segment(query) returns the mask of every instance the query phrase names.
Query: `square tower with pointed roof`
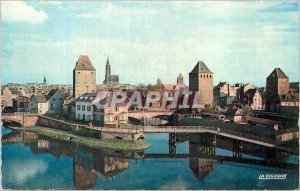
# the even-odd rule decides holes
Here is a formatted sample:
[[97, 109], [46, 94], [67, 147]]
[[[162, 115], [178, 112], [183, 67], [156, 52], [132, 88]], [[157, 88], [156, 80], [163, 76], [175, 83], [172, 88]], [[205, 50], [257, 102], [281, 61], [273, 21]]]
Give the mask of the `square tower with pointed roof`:
[[266, 81], [266, 110], [273, 110], [272, 104], [273, 105], [274, 105], [278, 104], [276, 100], [279, 95], [283, 95], [288, 93], [289, 91], [289, 79], [283, 71], [279, 68], [275, 68], [267, 78]]
[[76, 63], [76, 65], [73, 71], [73, 97], [76, 98], [85, 93], [92, 93], [96, 92], [96, 71], [87, 55], [81, 55]]
[[213, 72], [211, 72], [209, 68], [201, 61], [199, 61], [194, 68], [189, 74], [189, 90], [192, 91], [198, 91], [199, 93], [199, 104], [208, 105], [212, 105], [213, 101]]

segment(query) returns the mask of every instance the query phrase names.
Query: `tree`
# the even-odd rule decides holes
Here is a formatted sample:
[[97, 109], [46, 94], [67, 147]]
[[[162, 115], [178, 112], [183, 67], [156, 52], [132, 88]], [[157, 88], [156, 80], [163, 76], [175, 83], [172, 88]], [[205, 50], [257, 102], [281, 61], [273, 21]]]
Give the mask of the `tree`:
[[251, 120], [252, 120], [253, 116], [252, 109], [248, 107], [244, 107], [242, 111], [243, 119], [243, 121], [247, 122]]

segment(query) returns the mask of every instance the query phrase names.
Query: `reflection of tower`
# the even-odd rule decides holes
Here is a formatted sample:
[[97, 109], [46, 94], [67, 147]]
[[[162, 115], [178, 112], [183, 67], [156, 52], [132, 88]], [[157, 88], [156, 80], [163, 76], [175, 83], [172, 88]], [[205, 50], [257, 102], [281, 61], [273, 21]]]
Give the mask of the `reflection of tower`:
[[189, 166], [198, 179], [202, 180], [203, 179], [213, 170], [213, 160], [211, 159], [199, 158], [197, 159], [189, 159]]
[[190, 141], [189, 144], [189, 152], [191, 156], [195, 156], [200, 158], [193, 158], [189, 159], [189, 166], [198, 179], [202, 180], [203, 179], [213, 170], [213, 159], [210, 159], [209, 155], [210, 156], [216, 155], [215, 154], [215, 145], [213, 144], [214, 140], [214, 136], [207, 134], [200, 134], [199, 137], [199, 141]]
[[92, 189], [94, 186], [96, 182], [96, 180], [98, 176], [96, 172], [96, 171], [93, 170], [93, 159], [92, 155], [89, 154], [80, 150], [78, 150], [73, 160], [73, 181], [76, 188], [77, 189]]

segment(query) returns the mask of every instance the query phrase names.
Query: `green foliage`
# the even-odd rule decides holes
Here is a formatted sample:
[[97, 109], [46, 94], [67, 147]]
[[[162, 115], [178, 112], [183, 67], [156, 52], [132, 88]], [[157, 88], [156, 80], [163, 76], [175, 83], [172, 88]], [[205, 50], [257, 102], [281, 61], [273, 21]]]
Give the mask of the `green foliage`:
[[242, 113], [243, 117], [243, 121], [247, 122], [251, 120], [253, 118], [253, 114], [251, 108], [245, 107], [244, 109], [243, 107]]
[[108, 148], [112, 149], [129, 150], [143, 150], [149, 147], [150, 145], [143, 142], [138, 142], [134, 143], [130, 141], [118, 140], [98, 139], [90, 137], [87, 137], [76, 135], [72, 133], [65, 131], [48, 128], [39, 126], [34, 126], [30, 127], [27, 127], [22, 130], [26, 131], [35, 132], [35, 133], [52, 138], [53, 138], [66, 141], [68, 137], [75, 137], [75, 138], [72, 142], [83, 145], [95, 148]]

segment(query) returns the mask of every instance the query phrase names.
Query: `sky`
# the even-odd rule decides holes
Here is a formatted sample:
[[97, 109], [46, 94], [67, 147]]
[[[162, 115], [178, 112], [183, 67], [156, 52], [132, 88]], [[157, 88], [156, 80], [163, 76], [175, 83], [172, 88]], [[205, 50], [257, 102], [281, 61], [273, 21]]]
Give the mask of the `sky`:
[[93, 1], [87, 2], [77, 1], [1, 1], [2, 48], [1, 55], [1, 78], [2, 84], [13, 83], [42, 82], [44, 75], [49, 83], [62, 84], [72, 84], [72, 72], [80, 55], [88, 55], [97, 71], [97, 83], [102, 83], [104, 79], [106, 58], [109, 56], [113, 74], [119, 74], [120, 83], [143, 84], [155, 83], [158, 77], [165, 83], [176, 83], [176, 79], [179, 73], [183, 74], [185, 82], [188, 85], [188, 75], [199, 60], [203, 61], [214, 74], [214, 85], [224, 80], [230, 83], [249, 82], [259, 86], [265, 86], [267, 76], [277, 67], [281, 68], [289, 78], [291, 82], [299, 81], [299, 6], [297, 0], [289, 1], [284, 1], [208, 1], [186, 2], [182, 1], [166, 2], [150, 1], [152, 2], [108, 1], [101, 2]]

